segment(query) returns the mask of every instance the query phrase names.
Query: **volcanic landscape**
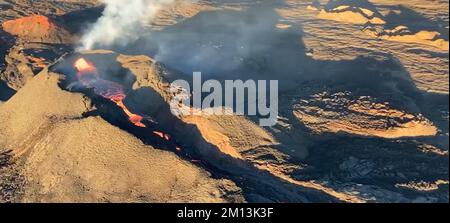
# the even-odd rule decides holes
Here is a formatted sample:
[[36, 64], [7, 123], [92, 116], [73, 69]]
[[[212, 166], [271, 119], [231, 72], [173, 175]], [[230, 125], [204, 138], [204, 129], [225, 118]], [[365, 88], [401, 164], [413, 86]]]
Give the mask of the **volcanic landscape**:
[[[449, 197], [449, 0], [441, 0], [142, 0], [152, 6], [148, 11], [120, 0], [0, 0], [0, 202], [101, 202], [154, 203], [193, 202], [233, 203], [448, 203]], [[201, 72], [205, 79], [228, 80], [279, 80], [278, 116], [276, 126], [260, 127], [257, 117], [246, 115], [173, 115], [169, 106], [173, 95], [169, 86], [175, 80], [192, 81], [192, 72]]]

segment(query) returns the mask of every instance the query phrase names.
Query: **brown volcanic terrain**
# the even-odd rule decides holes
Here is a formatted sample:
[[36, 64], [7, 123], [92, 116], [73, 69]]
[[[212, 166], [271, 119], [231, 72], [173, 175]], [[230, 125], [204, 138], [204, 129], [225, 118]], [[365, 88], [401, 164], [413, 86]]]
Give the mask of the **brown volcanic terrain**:
[[[146, 27], [141, 38], [126, 46], [113, 46], [107, 50], [74, 52], [78, 38], [88, 24], [100, 16], [103, 7], [96, 1], [82, 0], [36, 1], [0, 1], [0, 141], [0, 202], [420, 202], [448, 202], [448, 0], [425, 2], [418, 0], [397, 1], [390, 0], [353, 1], [349, 0], [315, 1], [304, 0], [254, 1], [180, 1], [160, 11], [157, 18]], [[199, 70], [220, 81], [228, 79], [280, 79], [279, 121], [274, 127], [261, 128], [252, 116], [175, 116], [170, 113], [169, 102], [172, 96], [167, 86], [175, 79], [190, 79], [190, 72]], [[133, 113], [144, 117], [145, 128], [130, 123], [125, 112], [114, 102], [74, 83], [73, 63], [79, 56], [94, 62], [104, 80], [123, 86], [126, 96], [122, 103]], [[150, 124], [145, 117], [152, 117], [158, 124]]]
[[433, 136], [437, 134], [437, 128], [428, 120], [419, 114], [419, 115], [408, 114], [389, 107], [388, 103], [377, 103], [372, 101], [370, 97], [361, 97], [355, 100], [349, 99], [350, 94], [347, 92], [341, 92], [330, 95], [326, 92], [322, 94], [314, 95], [311, 99], [303, 100], [294, 107], [294, 114], [306, 125], [314, 131], [318, 133], [328, 132], [337, 133], [341, 132], [365, 136], [371, 136], [387, 138], [415, 137], [422, 136]]
[[[304, 31], [309, 35], [305, 35], [304, 42], [308, 48], [314, 49], [313, 58], [321, 60], [342, 60], [355, 58], [368, 52], [377, 53], [387, 53], [397, 58], [411, 77], [419, 89], [429, 92], [448, 94], [448, 1], [436, 1], [432, 2], [417, 0], [411, 0], [399, 2], [394, 0], [348, 1], [321, 1], [317, 10], [307, 10], [308, 6], [313, 5], [308, 1], [287, 1], [288, 5], [277, 10], [280, 15], [290, 21], [303, 24]], [[360, 11], [356, 13], [362, 13], [361, 9], [365, 9], [379, 16], [386, 24], [382, 25], [371, 23], [352, 24], [345, 21], [338, 21], [332, 18], [342, 18], [354, 20], [350, 17], [346, 16], [345, 12], [352, 12], [356, 8]], [[320, 19], [320, 10], [328, 11], [337, 8], [342, 9], [334, 13], [336, 17]], [[399, 27], [408, 32], [398, 32]]]
[[[83, 118], [83, 113], [91, 109], [89, 100], [81, 95], [65, 92], [58, 87], [59, 74], [49, 73], [45, 69], [22, 89], [15, 96], [2, 106], [1, 119], [3, 127], [0, 134], [7, 141], [2, 141], [2, 148], [16, 148], [12, 150], [16, 157], [25, 157], [23, 174], [28, 178], [22, 199], [26, 202], [174, 202], [210, 202], [239, 201], [239, 189], [230, 182], [223, 180], [211, 180], [207, 173], [170, 153], [158, 150], [144, 144], [137, 139], [112, 126], [100, 118], [93, 117]], [[227, 199], [222, 196], [236, 193], [236, 198]], [[80, 140], [86, 144], [79, 144]], [[52, 110], [48, 113], [47, 108]]]

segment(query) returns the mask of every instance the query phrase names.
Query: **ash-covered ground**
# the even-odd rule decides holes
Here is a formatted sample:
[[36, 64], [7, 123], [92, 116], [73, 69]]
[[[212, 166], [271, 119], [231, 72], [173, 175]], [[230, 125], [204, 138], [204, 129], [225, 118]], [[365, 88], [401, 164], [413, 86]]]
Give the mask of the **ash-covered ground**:
[[[105, 6], [94, 0], [22, 1], [0, 0], [0, 170], [0, 202], [330, 202], [448, 203], [449, 93], [449, 30], [448, 0], [427, 1], [417, 0], [277, 0], [257, 1], [235, 0], [175, 0], [160, 7], [153, 17], [142, 17], [138, 31], [129, 28], [132, 23], [117, 24], [119, 41], [107, 43], [104, 34], [89, 50], [77, 51], [92, 38], [85, 37], [105, 13]], [[279, 116], [274, 127], [259, 127], [257, 118], [249, 116], [175, 116], [170, 113], [169, 104], [172, 96], [168, 88], [170, 82], [176, 79], [192, 80], [192, 72], [201, 71], [205, 79], [228, 80], [279, 80]], [[105, 83], [120, 83], [121, 100], [71, 83], [78, 75], [72, 64], [80, 57], [93, 61]], [[133, 125], [137, 114], [142, 116], [145, 127]], [[151, 117], [158, 122], [154, 124], [145, 118]]]

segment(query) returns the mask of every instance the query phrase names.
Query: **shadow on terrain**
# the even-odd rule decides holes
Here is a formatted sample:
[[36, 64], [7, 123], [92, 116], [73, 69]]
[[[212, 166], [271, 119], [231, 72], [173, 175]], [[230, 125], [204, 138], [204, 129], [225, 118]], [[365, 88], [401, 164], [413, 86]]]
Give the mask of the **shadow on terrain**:
[[[99, 68], [102, 78], [119, 83], [126, 88], [127, 96], [125, 103], [132, 112], [153, 117], [158, 123], [143, 121], [148, 126], [144, 128], [135, 126], [129, 122], [125, 113], [111, 101], [93, 93], [91, 89], [87, 89], [71, 84], [76, 80], [75, 71], [71, 66], [78, 56], [66, 59], [60, 64], [51, 69], [56, 72], [65, 74], [66, 78], [59, 86], [64, 89], [83, 93], [93, 100], [96, 110], [84, 114], [85, 117], [92, 116], [100, 116], [110, 123], [132, 134], [147, 144], [156, 148], [174, 152], [184, 159], [192, 162], [203, 167], [217, 177], [224, 177], [232, 179], [243, 189], [248, 200], [255, 202], [329, 202], [338, 200], [327, 194], [320, 191], [295, 185], [277, 177], [266, 171], [260, 170], [243, 160], [237, 159], [222, 153], [216, 146], [209, 143], [203, 137], [197, 126], [184, 123], [172, 114], [169, 106], [161, 96], [150, 87], [145, 87], [134, 90], [131, 89], [132, 82], [127, 81], [132, 80], [130, 71], [123, 68], [117, 62], [114, 55], [82, 55], [94, 63]], [[167, 133], [172, 136], [170, 140], [165, 140], [152, 133], [158, 131]]]
[[[396, 176], [384, 175], [359, 180], [338, 176], [330, 179], [353, 183], [358, 182], [376, 185], [398, 191], [392, 184], [417, 179], [429, 180], [444, 177], [441, 173], [448, 171], [448, 158], [436, 157], [432, 154], [426, 154], [410, 148], [408, 138], [402, 141], [365, 138], [354, 136], [333, 136], [325, 140], [315, 140], [321, 136], [313, 136], [308, 145], [310, 156], [302, 161], [296, 157], [296, 148], [303, 143], [292, 138], [309, 138], [311, 133], [292, 117], [291, 99], [307, 98], [312, 93], [318, 93], [311, 89], [303, 91], [299, 86], [317, 86], [318, 92], [324, 86], [330, 86], [337, 91], [350, 91], [356, 96], [369, 96], [382, 99], [398, 109], [414, 113], [421, 113], [438, 125], [443, 131], [448, 131], [448, 123], [436, 111], [437, 106], [448, 114], [448, 95], [425, 93], [416, 88], [408, 72], [391, 55], [373, 54], [346, 61], [317, 61], [308, 56], [302, 38], [303, 32], [297, 23], [287, 29], [279, 29], [275, 26], [280, 22], [287, 22], [275, 12], [275, 8], [282, 7], [283, 3], [272, 2], [239, 11], [225, 11], [204, 12], [160, 31], [152, 31], [126, 48], [112, 47], [114, 51], [126, 54], [145, 54], [168, 66], [187, 74], [197, 71], [203, 72], [205, 76], [222, 81], [228, 79], [275, 79], [280, 81], [280, 112], [289, 117], [294, 126], [293, 130], [287, 130], [277, 126], [269, 129], [282, 146], [277, 149], [293, 157], [294, 163], [303, 162], [314, 167], [315, 171], [305, 169], [293, 175], [294, 178], [313, 180], [318, 178], [325, 179], [327, 175], [339, 175], [338, 164], [350, 156], [369, 159], [381, 166], [394, 165], [394, 171], [406, 172], [405, 178], [400, 179]], [[296, 193], [306, 189], [291, 184], [268, 172], [260, 170], [245, 161], [235, 159], [221, 153], [218, 148], [206, 142], [196, 126], [187, 125], [171, 115], [168, 106], [152, 88], [142, 88], [135, 90], [129, 89], [129, 97], [125, 101], [137, 112], [150, 113], [160, 124], [156, 127], [142, 129], [131, 125], [123, 113], [113, 103], [86, 92], [98, 107], [98, 114], [111, 123], [133, 134], [148, 144], [174, 151], [173, 145], [161, 145], [149, 134], [155, 128], [166, 132], [174, 137], [174, 144], [181, 146], [186, 153], [181, 156], [189, 160], [198, 159], [214, 174], [226, 176], [237, 182], [250, 200], [256, 194], [267, 197], [272, 201], [304, 201], [303, 196], [307, 196], [307, 200], [324, 202], [331, 198], [326, 193], [309, 189], [307, 193]], [[408, 170], [416, 168], [417, 163], [440, 169], [435, 173], [419, 170], [415, 172]], [[448, 150], [448, 138], [428, 137], [436, 144], [446, 144]], [[372, 6], [360, 1], [352, 1], [370, 9]], [[140, 103], [147, 98], [152, 98], [154, 104]], [[185, 75], [186, 80], [191, 81], [191, 75]], [[389, 21], [395, 19], [388, 16]], [[121, 74], [129, 72], [121, 70]]]

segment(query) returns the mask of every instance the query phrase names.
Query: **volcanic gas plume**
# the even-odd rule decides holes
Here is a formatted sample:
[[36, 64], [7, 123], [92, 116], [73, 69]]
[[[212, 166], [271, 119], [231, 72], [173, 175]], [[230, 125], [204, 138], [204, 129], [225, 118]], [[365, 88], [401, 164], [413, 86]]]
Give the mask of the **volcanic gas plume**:
[[102, 16], [85, 34], [82, 39], [82, 43], [81, 50], [88, 50], [98, 45], [107, 46], [119, 43], [124, 46], [127, 42], [137, 38], [139, 29], [142, 23], [150, 23], [156, 16], [161, 7], [168, 5], [174, 2], [174, 0], [134, 0], [125, 2], [121, 0], [102, 0], [107, 5]]
[[[270, 1], [224, 0], [64, 0], [16, 1], [0, 0], [0, 203], [98, 203], [181, 203], [185, 202], [314, 203], [445, 203], [449, 201], [449, 68], [448, 0], [431, 1], [415, 0], [291, 0]], [[256, 120], [266, 117], [250, 115], [254, 103], [271, 107], [277, 105], [276, 126], [260, 127]], [[197, 82], [192, 77], [193, 72], [202, 72], [203, 78], [199, 85], [201, 106], [192, 106], [192, 94], [197, 92]], [[247, 81], [268, 82], [279, 81], [279, 89], [254, 86]], [[278, 93], [278, 100], [264, 102], [263, 98]], [[243, 115], [234, 113], [241, 105], [245, 111]]]

